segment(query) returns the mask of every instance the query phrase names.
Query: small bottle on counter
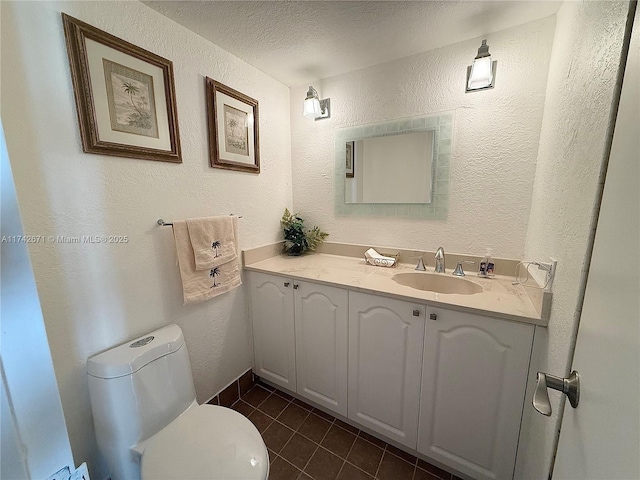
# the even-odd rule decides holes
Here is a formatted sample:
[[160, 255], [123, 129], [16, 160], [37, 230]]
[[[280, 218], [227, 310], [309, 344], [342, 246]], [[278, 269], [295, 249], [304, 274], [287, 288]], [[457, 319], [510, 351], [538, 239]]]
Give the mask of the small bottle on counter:
[[478, 276], [481, 277], [486, 277], [487, 265], [487, 260], [486, 256], [481, 259], [479, 263], [479, 267]]
[[495, 277], [495, 265], [494, 261], [491, 256], [491, 252], [489, 249], [486, 254], [487, 259], [486, 270], [486, 277], [491, 278]]
[[478, 276], [482, 277], [489, 278], [495, 277], [495, 264], [492, 258], [490, 249], [487, 249], [485, 256], [481, 259], [479, 263], [479, 267]]

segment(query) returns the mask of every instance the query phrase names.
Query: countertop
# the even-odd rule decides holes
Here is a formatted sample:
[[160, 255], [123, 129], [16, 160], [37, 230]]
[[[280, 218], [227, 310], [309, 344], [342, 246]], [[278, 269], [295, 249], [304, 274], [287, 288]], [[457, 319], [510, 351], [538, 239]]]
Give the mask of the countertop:
[[[279, 255], [244, 265], [245, 270], [278, 275], [293, 279], [312, 282], [345, 288], [349, 290], [380, 295], [423, 304], [542, 326], [547, 326], [547, 320], [542, 318], [532, 303], [524, 288], [519, 285], [512, 285], [513, 278], [500, 276], [489, 279], [479, 277], [474, 273], [469, 273], [465, 278], [483, 286], [483, 292], [471, 295], [445, 294], [420, 290], [398, 284], [392, 278], [396, 273], [415, 272], [414, 265], [400, 264], [393, 268], [372, 266], [365, 263], [363, 258], [317, 253], [300, 256]], [[451, 271], [447, 269], [447, 273], [435, 275], [451, 275]]]

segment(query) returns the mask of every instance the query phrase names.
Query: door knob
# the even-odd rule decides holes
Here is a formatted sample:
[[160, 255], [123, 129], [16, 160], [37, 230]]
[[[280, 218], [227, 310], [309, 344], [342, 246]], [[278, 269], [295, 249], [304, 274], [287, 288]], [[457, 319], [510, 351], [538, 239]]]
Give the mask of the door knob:
[[549, 388], [560, 391], [566, 394], [572, 407], [577, 408], [579, 401], [580, 382], [579, 375], [576, 371], [572, 371], [568, 378], [561, 378], [546, 374], [542, 372], [537, 372], [537, 382], [532, 403], [534, 408], [540, 413], [546, 416], [550, 416], [552, 411], [547, 389]]

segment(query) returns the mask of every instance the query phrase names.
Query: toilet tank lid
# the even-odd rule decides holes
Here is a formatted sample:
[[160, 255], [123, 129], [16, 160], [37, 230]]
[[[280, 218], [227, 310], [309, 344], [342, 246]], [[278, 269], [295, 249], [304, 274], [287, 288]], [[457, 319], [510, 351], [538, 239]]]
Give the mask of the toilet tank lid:
[[94, 377], [109, 379], [130, 375], [154, 360], [177, 351], [185, 343], [181, 328], [173, 324], [122, 344], [92, 357], [87, 360], [87, 373]]

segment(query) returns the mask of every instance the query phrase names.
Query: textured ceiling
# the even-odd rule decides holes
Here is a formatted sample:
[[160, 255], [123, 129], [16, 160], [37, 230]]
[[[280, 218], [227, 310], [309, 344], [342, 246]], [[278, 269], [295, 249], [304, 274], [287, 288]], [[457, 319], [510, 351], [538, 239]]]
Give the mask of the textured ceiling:
[[[419, 53], [484, 35], [555, 14], [561, 3], [553, 1], [259, 1], [179, 1], [145, 0], [145, 4], [289, 86], [296, 86]], [[476, 53], [470, 52], [470, 58]]]

